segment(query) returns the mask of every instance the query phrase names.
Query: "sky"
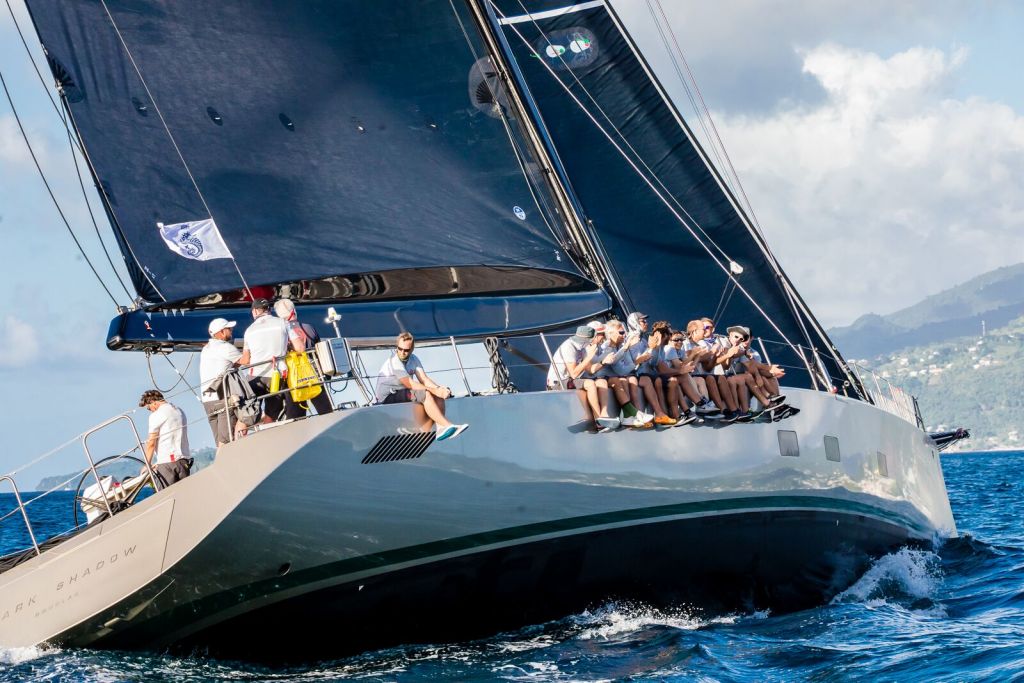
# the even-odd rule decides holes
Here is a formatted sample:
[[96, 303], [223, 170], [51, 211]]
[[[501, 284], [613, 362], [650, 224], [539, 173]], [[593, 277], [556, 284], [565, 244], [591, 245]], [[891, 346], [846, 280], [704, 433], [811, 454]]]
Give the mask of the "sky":
[[[903, 2], [818, 0], [798, 2], [720, 0], [716, 2], [617, 0], [613, 3], [685, 115], [692, 113], [651, 14], [663, 8], [772, 249], [818, 317], [828, 326], [847, 324], [866, 312], [889, 313], [990, 269], [1024, 261], [1024, 199], [1017, 186], [1024, 175], [1024, 93], [1019, 76], [1024, 66], [1024, 4], [1013, 2]], [[103, 341], [115, 309], [70, 239], [34, 168], [6, 101], [0, 98], [0, 228], [5, 258], [0, 274], [0, 380], [7, 389], [2, 400], [6, 447], [0, 454], [0, 475], [46, 452], [112, 415], [134, 408], [139, 393], [153, 385], [143, 355], [107, 352]], [[111, 272], [87, 213], [64, 132], [24, 52], [5, 7], [0, 7], [0, 68], [53, 190], [88, 254], [121, 304], [128, 300]], [[82, 460], [80, 444], [73, 443], [23, 475], [26, 487], [43, 475], [74, 470]], [[119, 434], [94, 440], [96, 454], [117, 452], [131, 433], [121, 424]], [[164, 359], [154, 359], [155, 384], [167, 389], [179, 378]], [[201, 419], [201, 407], [186, 395], [179, 402], [192, 419]], [[208, 429], [200, 422], [192, 432], [195, 445], [209, 445]], [[22, 27], [30, 26], [20, 0], [13, 0]], [[100, 232], [110, 245], [110, 232], [100, 217]], [[196, 362], [184, 376], [195, 384]], [[114, 263], [124, 278], [120, 255], [113, 253]], [[144, 414], [135, 412], [136, 422], [144, 432]], [[187, 355], [173, 360], [184, 369]]]

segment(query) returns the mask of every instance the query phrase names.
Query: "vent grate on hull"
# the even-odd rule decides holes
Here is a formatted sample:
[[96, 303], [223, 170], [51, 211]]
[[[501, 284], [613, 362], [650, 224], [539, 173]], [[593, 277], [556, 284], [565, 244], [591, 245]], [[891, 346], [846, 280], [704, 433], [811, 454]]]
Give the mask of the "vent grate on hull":
[[372, 464], [419, 458], [435, 440], [435, 431], [429, 431], [406, 434], [389, 435], [381, 438], [362, 459], [362, 464]]

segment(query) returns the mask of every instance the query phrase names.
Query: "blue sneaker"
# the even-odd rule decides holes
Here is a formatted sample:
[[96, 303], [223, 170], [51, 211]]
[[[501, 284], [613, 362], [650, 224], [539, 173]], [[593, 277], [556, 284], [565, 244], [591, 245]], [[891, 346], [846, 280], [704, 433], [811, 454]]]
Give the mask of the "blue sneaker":
[[450, 425], [436, 432], [435, 441], [442, 441], [447, 439], [451, 437], [455, 434], [458, 429], [456, 425]]

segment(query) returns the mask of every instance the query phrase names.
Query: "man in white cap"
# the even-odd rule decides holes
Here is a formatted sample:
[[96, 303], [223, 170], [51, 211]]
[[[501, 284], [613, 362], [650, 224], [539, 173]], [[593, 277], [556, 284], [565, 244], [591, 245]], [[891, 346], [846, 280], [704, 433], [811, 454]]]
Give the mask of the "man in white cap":
[[236, 322], [216, 317], [210, 323], [208, 328], [210, 339], [201, 352], [199, 369], [200, 375], [202, 400], [217, 447], [231, 441], [231, 430], [235, 428], [234, 421], [225, 407], [221, 391], [223, 374], [233, 367], [237, 366], [242, 353], [231, 341]]

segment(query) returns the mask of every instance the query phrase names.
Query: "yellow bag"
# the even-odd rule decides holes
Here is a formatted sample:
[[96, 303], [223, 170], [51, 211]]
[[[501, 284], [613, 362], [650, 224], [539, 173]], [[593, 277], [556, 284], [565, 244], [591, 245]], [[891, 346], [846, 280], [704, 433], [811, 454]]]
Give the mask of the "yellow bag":
[[292, 400], [296, 403], [302, 403], [319, 395], [322, 390], [320, 379], [307, 354], [303, 352], [289, 351], [285, 359], [287, 367], [287, 385], [290, 390]]

